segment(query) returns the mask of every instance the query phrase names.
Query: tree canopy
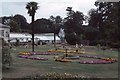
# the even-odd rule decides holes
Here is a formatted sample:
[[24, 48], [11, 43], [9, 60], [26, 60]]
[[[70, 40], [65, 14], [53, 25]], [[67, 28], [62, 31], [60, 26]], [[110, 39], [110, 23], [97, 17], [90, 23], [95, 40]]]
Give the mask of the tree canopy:
[[[95, 43], [95, 45], [100, 44], [106, 45], [112, 47], [119, 47], [120, 43], [120, 39], [119, 35], [120, 33], [120, 29], [118, 25], [120, 24], [119, 21], [120, 17], [119, 10], [120, 12], [120, 7], [119, 2], [95, 2], [96, 9], [90, 9], [88, 13], [88, 16], [84, 15], [81, 11], [75, 11], [71, 8], [73, 7], [67, 7], [66, 10], [66, 17], [64, 18], [58, 15], [58, 16], [51, 15], [49, 19], [45, 19], [45, 18], [38, 19], [33, 23], [34, 25], [35, 33], [52, 33], [50, 32], [57, 34], [59, 33], [60, 28], [64, 28], [65, 32], [65, 37], [67, 42], [70, 44], [82, 43], [83, 40], [89, 40], [91, 44]], [[24, 16], [19, 14], [15, 14], [17, 15], [6, 17], [7, 16], [2, 17], [1, 21], [2, 21], [1, 23], [8, 25], [10, 25], [11, 29], [11, 32], [26, 32], [30, 33], [32, 28], [31, 29], [32, 23], [29, 24]], [[35, 13], [38, 8], [37, 3], [33, 2], [26, 4], [26, 9], [28, 9], [28, 12], [31, 17]], [[85, 21], [89, 22], [88, 23], [88, 25], [84, 26], [83, 23]], [[34, 9], [34, 10], [31, 9], [35, 8]], [[34, 6], [35, 5], [37, 6]]]
[[[99, 16], [98, 20], [98, 24], [101, 35], [102, 36], [100, 36], [103, 41], [104, 39], [104, 42], [108, 45], [112, 45], [113, 47], [113, 44], [119, 44], [119, 39], [120, 41], [119, 35], [120, 33], [118, 24], [119, 18], [118, 13], [119, 15], [119, 6], [120, 8], [119, 2], [95, 2], [95, 4], [97, 8], [98, 14], [99, 15], [98, 18]], [[116, 46], [117, 48], [117, 45]]]

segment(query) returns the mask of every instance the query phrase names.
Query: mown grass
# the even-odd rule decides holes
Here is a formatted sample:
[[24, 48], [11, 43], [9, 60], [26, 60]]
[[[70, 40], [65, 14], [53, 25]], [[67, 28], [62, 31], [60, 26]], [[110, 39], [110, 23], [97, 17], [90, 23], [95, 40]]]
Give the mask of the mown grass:
[[[76, 74], [80, 74], [84, 76], [96, 77], [99, 78], [99, 77], [106, 78], [117, 78], [118, 76], [118, 61], [117, 63], [109, 64], [80, 64], [76, 62], [65, 63], [57, 62], [56, 62], [53, 60], [52, 59], [47, 61], [40, 61], [36, 60], [24, 59], [18, 58], [18, 56], [19, 52], [26, 51], [31, 51], [31, 48], [18, 47], [14, 47], [11, 49], [11, 53], [13, 60], [13, 65], [11, 66], [13, 70], [10, 72], [9, 71], [10, 75], [12, 73], [13, 75], [12, 71], [14, 72], [14, 68], [24, 68], [26, 67], [30, 69], [30, 68], [34, 68], [38, 69], [38, 72], [42, 72], [43, 74], [52, 72], [61, 73], [61, 74], [65, 73]], [[35, 48], [35, 51], [45, 52], [49, 49], [53, 49], [54, 47], [51, 45], [42, 45], [44, 46], [39, 46]], [[118, 52], [116, 51], [111, 52], [109, 51], [104, 51], [104, 56], [116, 57], [114, 56], [118, 57]], [[97, 51], [99, 50], [93, 50], [96, 52], [96, 56], [98, 53], [99, 55], [102, 54], [103, 51], [101, 50]], [[63, 53], [58, 53], [61, 54]]]

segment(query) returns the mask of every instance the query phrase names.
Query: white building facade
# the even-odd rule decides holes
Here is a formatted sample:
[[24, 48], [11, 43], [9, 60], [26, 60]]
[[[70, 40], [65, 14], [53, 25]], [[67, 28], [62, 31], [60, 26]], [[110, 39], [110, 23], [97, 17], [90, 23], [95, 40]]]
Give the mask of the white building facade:
[[[19, 40], [19, 42], [24, 42], [22, 43], [32, 41], [32, 37], [31, 34], [27, 33], [10, 33], [10, 42], [16, 42], [16, 40]], [[37, 42], [40, 41], [48, 43], [53, 43], [54, 39], [54, 33], [45, 33], [41, 34], [36, 34], [34, 35], [34, 39], [35, 43], [39, 43]], [[59, 43], [60, 42], [60, 38], [56, 35], [56, 43]]]
[[2, 38], [7, 42], [8, 42], [10, 33], [10, 26], [5, 25], [1, 23], [0, 24], [0, 38]]

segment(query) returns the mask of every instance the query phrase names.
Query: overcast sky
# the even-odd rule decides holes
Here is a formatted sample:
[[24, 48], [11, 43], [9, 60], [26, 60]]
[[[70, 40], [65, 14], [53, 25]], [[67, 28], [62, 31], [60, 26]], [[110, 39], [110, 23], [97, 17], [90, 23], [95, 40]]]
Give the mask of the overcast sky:
[[[76, 11], [76, 10], [79, 11], [83, 12], [86, 15], [91, 8], [95, 8], [94, 4], [96, 0], [32, 0], [34, 1], [39, 3], [39, 8], [36, 13], [35, 18], [36, 19], [42, 18], [46, 18], [48, 19], [51, 15], [55, 16], [59, 15], [64, 18], [65, 16], [66, 18], [66, 8], [69, 7], [73, 7], [73, 10]], [[29, 3], [31, 0], [1, 0], [0, 3], [0, 16], [8, 16], [12, 15], [14, 16], [16, 14], [20, 14], [24, 16], [27, 20], [27, 22], [31, 22], [31, 16], [30, 18], [28, 14], [27, 13], [27, 9], [26, 11], [25, 7], [28, 1]]]

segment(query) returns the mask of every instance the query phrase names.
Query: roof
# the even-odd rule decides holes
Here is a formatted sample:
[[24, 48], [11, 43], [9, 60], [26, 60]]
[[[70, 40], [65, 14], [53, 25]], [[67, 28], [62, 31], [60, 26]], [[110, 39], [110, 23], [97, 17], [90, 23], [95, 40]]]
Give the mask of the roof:
[[40, 34], [34, 34], [37, 36], [41, 36], [39, 35], [46, 36], [53, 36], [55, 34], [53, 33], [42, 33]]
[[10, 33], [10, 38], [32, 38], [30, 34], [26, 33]]
[[[54, 34], [48, 33], [43, 34], [45, 33], [41, 34], [35, 34], [34, 38], [36, 38], [40, 40], [54, 40]], [[10, 33], [10, 38], [19, 38], [17, 39], [24, 38], [32, 38], [31, 34], [27, 33]], [[60, 39], [56, 34], [56, 40], [60, 40]]]

